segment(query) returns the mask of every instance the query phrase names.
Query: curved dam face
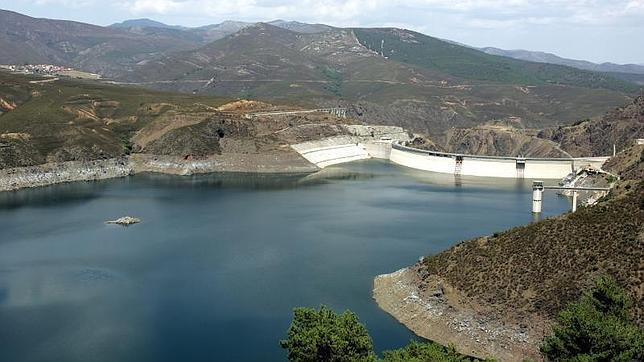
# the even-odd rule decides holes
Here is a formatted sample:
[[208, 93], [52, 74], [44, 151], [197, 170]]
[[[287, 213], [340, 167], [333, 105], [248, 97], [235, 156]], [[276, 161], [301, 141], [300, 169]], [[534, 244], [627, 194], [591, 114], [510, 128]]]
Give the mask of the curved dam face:
[[609, 157], [559, 158], [531, 158], [484, 156], [457, 154], [423, 150], [402, 146], [401, 142], [409, 140], [409, 136], [401, 127], [377, 126], [350, 126], [352, 135], [337, 136], [325, 139], [297, 144], [290, 146], [310, 162], [321, 168], [336, 164], [371, 158], [387, 159], [396, 164], [425, 171], [467, 176], [540, 179], [562, 179], [571, 173], [588, 166], [599, 169]]
[[471, 176], [513, 178], [546, 179], [562, 179], [572, 172], [588, 166], [599, 169], [609, 157], [563, 158], [532, 158], [465, 155], [422, 150], [403, 146], [394, 142], [390, 155], [390, 160], [396, 164], [427, 171]]

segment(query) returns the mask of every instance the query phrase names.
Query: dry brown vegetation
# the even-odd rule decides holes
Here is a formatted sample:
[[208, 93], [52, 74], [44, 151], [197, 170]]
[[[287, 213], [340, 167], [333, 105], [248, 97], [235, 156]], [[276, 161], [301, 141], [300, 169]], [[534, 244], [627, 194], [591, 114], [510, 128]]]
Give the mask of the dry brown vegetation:
[[481, 238], [463, 242], [440, 254], [425, 258], [420, 266], [419, 273], [424, 279], [435, 274], [489, 311], [493, 315], [506, 322], [516, 324], [542, 320], [551, 321], [566, 304], [577, 299], [583, 290], [591, 286], [594, 279], [602, 275], [609, 275], [616, 279], [634, 299], [634, 316], [640, 326], [644, 325], [644, 186], [641, 176], [644, 169], [642, 161], [643, 146], [635, 146], [627, 151], [621, 160], [615, 160], [610, 166], [624, 178], [617, 189], [612, 191], [606, 199], [591, 207], [582, 208], [576, 212]]
[[139, 89], [68, 80], [35, 84], [30, 82], [31, 77], [0, 72], [0, 94], [6, 101], [18, 104], [15, 108], [0, 115], [0, 169], [38, 165], [48, 162], [79, 161], [121, 157], [134, 152], [190, 159], [226, 154], [260, 154], [274, 152], [282, 154], [293, 153], [288, 144], [348, 133], [340, 124], [355, 122], [323, 113], [295, 114], [276, 116], [244, 117], [245, 112], [278, 109], [279, 106], [253, 101], [231, 101], [219, 98], [156, 92]]

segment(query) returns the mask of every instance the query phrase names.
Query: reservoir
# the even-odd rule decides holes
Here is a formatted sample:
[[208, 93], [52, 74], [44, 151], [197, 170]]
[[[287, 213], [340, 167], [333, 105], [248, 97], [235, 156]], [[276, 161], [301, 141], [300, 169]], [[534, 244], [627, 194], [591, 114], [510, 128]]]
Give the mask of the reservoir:
[[[73, 183], [0, 194], [0, 361], [284, 361], [286, 355], [277, 342], [286, 336], [294, 307], [326, 305], [337, 311], [349, 309], [356, 313], [372, 335], [377, 352], [405, 345], [414, 335], [377, 307], [371, 296], [373, 277], [413, 264], [420, 256], [437, 253], [462, 240], [531, 222], [531, 180], [460, 177], [412, 170], [381, 161], [368, 160], [329, 167], [315, 175], [269, 175], [213, 174], [186, 177], [148, 174], [96, 182]], [[569, 201], [552, 193], [544, 193], [544, 217], [559, 214], [569, 209]], [[144, 222], [128, 227], [103, 223], [127, 215], [141, 218]]]

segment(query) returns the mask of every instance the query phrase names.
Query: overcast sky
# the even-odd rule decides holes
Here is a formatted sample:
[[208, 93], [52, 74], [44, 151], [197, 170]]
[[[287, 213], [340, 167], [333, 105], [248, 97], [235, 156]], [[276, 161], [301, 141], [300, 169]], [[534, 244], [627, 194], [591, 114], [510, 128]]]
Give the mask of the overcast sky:
[[196, 26], [217, 23], [226, 20], [263, 21], [279, 19], [328, 24], [337, 26], [386, 27], [393, 26], [415, 30], [426, 34], [475, 46], [493, 46], [506, 49], [522, 49], [546, 51], [565, 57], [601, 62], [632, 63], [644, 64], [644, 0], [406, 0], [301, 0], [297, 1], [253, 0], [220, 1], [212, 0], [0, 0], [0, 8], [19, 12], [32, 16], [81, 21], [101, 25], [105, 25], [131, 18], [149, 18], [173, 25]]

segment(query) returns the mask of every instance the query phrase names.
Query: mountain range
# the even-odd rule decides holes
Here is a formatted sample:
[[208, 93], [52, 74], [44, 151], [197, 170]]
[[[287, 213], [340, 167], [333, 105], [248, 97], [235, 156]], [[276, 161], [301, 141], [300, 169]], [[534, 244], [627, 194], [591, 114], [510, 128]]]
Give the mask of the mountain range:
[[493, 47], [485, 47], [479, 49], [489, 54], [498, 55], [528, 61], [564, 65], [580, 69], [601, 72], [629, 73], [636, 74], [644, 74], [644, 65], [638, 64], [617, 64], [609, 62], [599, 63], [595, 63], [583, 60], [570, 59], [561, 57], [551, 53], [518, 49], [514, 50], [506, 50]]
[[397, 125], [432, 135], [441, 135], [452, 127], [470, 127], [494, 120], [511, 120], [522, 127], [541, 128], [599, 116], [608, 109], [628, 102], [639, 90], [639, 86], [617, 73], [590, 71], [563, 65], [521, 60], [492, 54], [408, 30], [393, 28], [337, 28], [325, 25], [278, 20], [267, 23], [228, 22], [195, 28], [171, 26], [148, 19], [131, 20], [105, 27], [69, 21], [38, 19], [8, 11], [0, 11], [0, 64], [40, 63], [61, 64], [100, 74], [115, 83], [139, 86], [159, 90], [240, 98], [264, 99], [277, 103], [305, 106], [345, 106], [352, 116], [365, 122]]
[[[598, 72], [617, 73], [644, 74], [644, 64], [618, 64], [610, 62], [598, 63], [583, 60], [564, 58], [552, 53], [519, 49], [506, 50], [494, 47], [475, 48], [488, 54], [501, 56], [533, 62], [546, 63], [569, 66], [574, 68]], [[110, 25], [110, 27], [131, 28], [142, 28], [147, 27], [191, 30], [198, 33], [202, 29], [220, 29], [221, 37], [231, 34], [240, 30], [245, 27], [251, 26], [258, 23], [246, 22], [225, 21], [219, 24], [215, 24], [196, 28], [168, 25], [151, 19], [144, 18], [142, 19], [132, 19]], [[303, 33], [314, 33], [333, 30], [334, 28], [330, 26], [322, 24], [310, 24], [294, 21], [274, 20], [266, 23], [290, 30]], [[466, 46], [468, 45], [452, 42], [452, 43]], [[212, 37], [211, 40], [217, 40]]]

